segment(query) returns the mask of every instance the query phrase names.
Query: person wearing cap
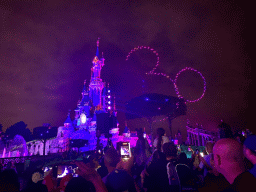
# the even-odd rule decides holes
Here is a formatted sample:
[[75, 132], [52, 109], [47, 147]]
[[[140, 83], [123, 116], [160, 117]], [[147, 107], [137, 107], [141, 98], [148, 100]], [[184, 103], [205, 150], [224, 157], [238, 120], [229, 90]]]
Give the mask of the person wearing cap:
[[249, 170], [250, 173], [254, 175], [255, 178], [256, 176], [256, 135], [251, 135], [249, 136], [248, 136], [244, 142], [243, 149], [244, 155], [253, 165], [252, 169]]

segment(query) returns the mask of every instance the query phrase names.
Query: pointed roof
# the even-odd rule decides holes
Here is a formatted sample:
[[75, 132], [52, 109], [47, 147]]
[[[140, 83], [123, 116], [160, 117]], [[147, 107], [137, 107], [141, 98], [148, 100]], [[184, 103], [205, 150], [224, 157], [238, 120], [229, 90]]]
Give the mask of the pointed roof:
[[128, 133], [130, 131], [128, 127], [126, 125], [125, 128], [123, 132], [124, 133]]
[[72, 125], [72, 121], [70, 117], [70, 110], [68, 114], [68, 115], [64, 123], [64, 124], [68, 123]]
[[85, 103], [88, 103], [88, 105], [90, 100], [88, 90], [86, 86], [86, 79], [84, 82], [84, 85], [82, 93], [82, 99], [80, 103], [80, 106], [84, 106]]
[[88, 90], [86, 84], [86, 80], [84, 80], [84, 86], [82, 92], [82, 93], [87, 92], [88, 92]]

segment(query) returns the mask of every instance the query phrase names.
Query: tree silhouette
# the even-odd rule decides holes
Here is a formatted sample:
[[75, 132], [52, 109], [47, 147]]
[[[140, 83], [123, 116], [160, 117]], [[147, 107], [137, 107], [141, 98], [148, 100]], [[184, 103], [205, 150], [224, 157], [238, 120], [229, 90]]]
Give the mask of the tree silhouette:
[[51, 138], [56, 137], [57, 133], [57, 127], [51, 127], [50, 125], [48, 126], [43, 126], [37, 127], [33, 129], [33, 134], [34, 138], [42, 141], [44, 145], [43, 151], [43, 155], [45, 155], [45, 153], [46, 141]]
[[26, 141], [30, 141], [32, 139], [32, 135], [31, 131], [27, 128], [27, 123], [26, 125], [23, 121], [19, 121], [21, 122], [18, 122], [6, 129], [5, 135], [8, 136], [9, 139], [13, 139], [15, 135], [19, 135], [23, 136], [23, 137]]

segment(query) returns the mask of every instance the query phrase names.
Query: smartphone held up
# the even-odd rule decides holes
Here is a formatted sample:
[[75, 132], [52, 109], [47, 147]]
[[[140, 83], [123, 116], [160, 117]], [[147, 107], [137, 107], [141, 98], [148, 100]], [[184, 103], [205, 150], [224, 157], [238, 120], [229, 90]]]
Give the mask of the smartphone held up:
[[118, 149], [121, 156], [122, 160], [128, 160], [131, 156], [131, 152], [130, 143], [128, 142], [122, 142], [118, 143]]

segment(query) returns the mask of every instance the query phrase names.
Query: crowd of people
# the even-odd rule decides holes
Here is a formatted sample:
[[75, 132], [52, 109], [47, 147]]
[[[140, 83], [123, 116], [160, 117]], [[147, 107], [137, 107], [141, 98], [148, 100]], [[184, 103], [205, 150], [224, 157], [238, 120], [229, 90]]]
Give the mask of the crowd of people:
[[105, 149], [104, 155], [100, 157], [93, 153], [90, 157], [80, 161], [76, 160], [68, 163], [76, 168], [74, 172], [71, 168], [63, 178], [56, 178], [53, 168], [45, 173], [43, 167], [30, 171], [26, 171], [20, 176], [18, 175], [14, 164], [10, 163], [4, 167], [0, 166], [0, 191], [17, 191], [28, 192], [32, 191], [41, 192], [80, 192], [90, 191], [103, 192], [107, 191], [112, 192], [166, 192], [195, 191], [203, 192], [216, 191], [234, 192], [235, 191], [256, 191], [254, 185], [256, 182], [256, 135], [253, 134], [242, 140], [238, 137], [232, 138], [222, 138], [215, 143], [207, 142], [205, 148], [205, 156], [201, 155], [198, 151], [193, 151], [192, 158], [187, 158], [187, 155], [171, 141], [165, 135], [164, 129], [160, 128], [157, 131], [157, 138], [154, 140], [152, 148], [144, 137], [142, 129], [137, 129], [137, 134], [138, 138], [137, 143], [130, 158], [126, 159], [122, 159], [119, 149], [112, 146]]

